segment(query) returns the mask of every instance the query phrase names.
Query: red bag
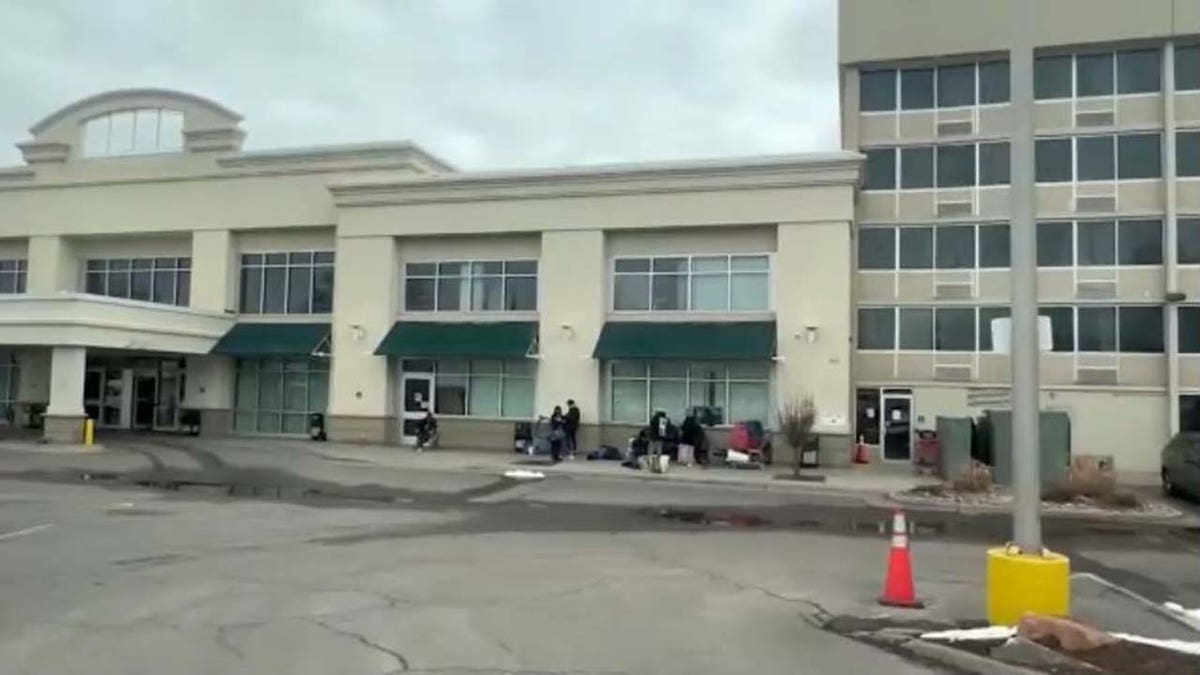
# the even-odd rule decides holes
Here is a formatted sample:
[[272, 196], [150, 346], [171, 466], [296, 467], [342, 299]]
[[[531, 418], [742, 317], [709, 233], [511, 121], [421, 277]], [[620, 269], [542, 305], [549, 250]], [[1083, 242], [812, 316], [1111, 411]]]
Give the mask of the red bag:
[[749, 428], [745, 422], [738, 422], [732, 427], [729, 438], [729, 448], [744, 452], [757, 448]]

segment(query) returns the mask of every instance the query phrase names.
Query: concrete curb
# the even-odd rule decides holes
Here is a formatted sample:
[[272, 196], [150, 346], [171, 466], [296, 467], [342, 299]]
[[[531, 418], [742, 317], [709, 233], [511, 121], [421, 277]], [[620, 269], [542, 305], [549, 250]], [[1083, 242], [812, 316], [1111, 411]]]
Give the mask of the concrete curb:
[[1042, 672], [1010, 664], [945, 645], [940, 643], [923, 640], [918, 638], [898, 645], [900, 648], [920, 657], [969, 673], [980, 675], [1043, 675]]
[[[1070, 511], [1043, 509], [1040, 514], [1047, 518], [1078, 519], [1105, 522], [1139, 523], [1151, 525], [1160, 524], [1183, 525], [1200, 521], [1173, 507], [1168, 506], [1173, 513], [1154, 514], [1099, 510], [1074, 510]], [[870, 505], [882, 508], [903, 508], [908, 511], [919, 512], [955, 513], [965, 515], [1006, 514], [1011, 512], [1011, 505], [999, 505], [948, 503], [922, 499], [891, 492], [878, 499], [872, 500]]]

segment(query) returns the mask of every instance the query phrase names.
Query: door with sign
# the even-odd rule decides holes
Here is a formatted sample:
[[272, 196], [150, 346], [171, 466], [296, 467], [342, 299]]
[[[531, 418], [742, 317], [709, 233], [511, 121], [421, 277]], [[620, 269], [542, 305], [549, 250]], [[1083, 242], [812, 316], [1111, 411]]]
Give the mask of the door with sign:
[[911, 461], [912, 451], [912, 396], [908, 394], [899, 394], [885, 393], [882, 400], [883, 456], [884, 461]]
[[417, 373], [404, 373], [402, 377], [401, 421], [402, 429], [402, 441], [408, 445], [416, 445], [420, 421], [425, 417], [426, 413], [433, 410], [433, 374]]

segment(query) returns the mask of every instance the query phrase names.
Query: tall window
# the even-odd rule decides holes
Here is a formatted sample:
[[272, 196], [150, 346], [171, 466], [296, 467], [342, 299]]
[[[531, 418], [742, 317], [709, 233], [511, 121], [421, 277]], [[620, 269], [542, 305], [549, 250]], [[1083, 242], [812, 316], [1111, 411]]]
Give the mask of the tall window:
[[1153, 132], [1059, 138], [1038, 138], [1035, 146], [1036, 180], [1040, 183], [1161, 178], [1161, 133]]
[[183, 114], [178, 111], [150, 108], [114, 112], [91, 118], [83, 123], [83, 156], [90, 157], [132, 155], [177, 152], [183, 148]]
[[613, 289], [613, 310], [618, 311], [762, 311], [769, 308], [770, 260], [768, 254], [756, 255], [708, 255], [643, 258], [618, 258], [614, 260]]
[[865, 150], [866, 159], [863, 186], [865, 190], [920, 189], [1006, 185], [1010, 182], [1009, 145], [1007, 141], [944, 144], [933, 146], [907, 146], [899, 148], [875, 148]]
[[234, 428], [240, 432], [274, 434], [304, 434], [308, 432], [308, 414], [325, 412], [328, 393], [328, 360], [319, 358], [298, 358], [294, 359], [240, 359], [236, 366], [235, 407]]
[[1179, 218], [1177, 229], [1177, 245], [1178, 263], [1183, 264], [1200, 265], [1200, 217]]
[[405, 311], [533, 311], [537, 309], [537, 260], [507, 260], [503, 261], [471, 261], [406, 263], [404, 284]]
[[923, 68], [866, 70], [860, 73], [860, 108], [863, 112], [894, 111], [898, 107], [903, 110], [964, 107], [979, 104], [1007, 103], [1009, 99], [1009, 77], [1007, 60]]
[[1035, 98], [1043, 100], [1077, 97], [1104, 96], [1158, 92], [1161, 88], [1161, 50], [1156, 48], [1044, 56], [1036, 58], [1034, 73]]
[[1180, 91], [1193, 91], [1200, 90], [1200, 45], [1178, 46], [1175, 51], [1176, 62], [1175, 67], [1176, 89]]
[[609, 419], [614, 422], [644, 425], [654, 412], [661, 410], [678, 423], [692, 407], [711, 407], [721, 424], [747, 420], [759, 420], [768, 424], [770, 411], [769, 364], [749, 362], [680, 362], [676, 361], [628, 362], [616, 361], [608, 364], [610, 386]]
[[14, 354], [0, 352], [0, 426], [16, 424], [16, 412], [14, 407], [18, 400], [18, 388], [19, 368]]
[[334, 276], [334, 253], [329, 251], [243, 254], [241, 258], [241, 278], [240, 311], [246, 314], [321, 314], [332, 312]]
[[1054, 221], [1039, 222], [1037, 227], [1038, 247], [1038, 265], [1042, 267], [1081, 267], [1127, 265], [1157, 265], [1162, 263], [1162, 221], [1157, 219], [1123, 219], [1118, 221], [1110, 220]]
[[1200, 306], [1180, 306], [1178, 310], [1178, 337], [1180, 353], [1193, 354], [1200, 354]]
[[23, 259], [0, 259], [0, 294], [25, 293], [27, 280], [27, 261]]
[[437, 415], [497, 418], [530, 419], [534, 414], [534, 401], [535, 381], [533, 363], [529, 360], [405, 360], [402, 365], [404, 373], [431, 373], [434, 378], [434, 408]]
[[1181, 177], [1200, 177], [1200, 130], [1177, 131], [1176, 155], [1177, 175]]
[[85, 292], [92, 294], [172, 305], [185, 306], [189, 305], [191, 266], [191, 257], [159, 257], [145, 258], [88, 259], [86, 263]]

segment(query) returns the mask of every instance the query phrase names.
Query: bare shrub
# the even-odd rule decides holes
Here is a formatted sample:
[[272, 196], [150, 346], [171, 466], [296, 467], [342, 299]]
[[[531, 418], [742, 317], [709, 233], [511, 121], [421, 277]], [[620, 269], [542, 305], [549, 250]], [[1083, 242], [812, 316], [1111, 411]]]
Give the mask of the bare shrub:
[[1043, 490], [1042, 500], [1057, 503], [1090, 503], [1113, 508], [1139, 508], [1143, 503], [1136, 495], [1117, 491], [1115, 475], [1110, 471], [1093, 464], [1079, 464], [1071, 468], [1065, 478], [1057, 484]]
[[972, 460], [970, 466], [957, 478], [952, 481], [954, 491], [961, 493], [981, 494], [991, 491], [993, 484], [993, 480], [991, 467], [981, 462]]
[[799, 478], [801, 473], [802, 455], [803, 450], [808, 447], [813, 435], [812, 430], [815, 424], [816, 412], [815, 405], [811, 396], [805, 396], [798, 399], [793, 398], [782, 404], [777, 413], [777, 418], [780, 432], [792, 450], [792, 460], [793, 476]]

